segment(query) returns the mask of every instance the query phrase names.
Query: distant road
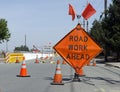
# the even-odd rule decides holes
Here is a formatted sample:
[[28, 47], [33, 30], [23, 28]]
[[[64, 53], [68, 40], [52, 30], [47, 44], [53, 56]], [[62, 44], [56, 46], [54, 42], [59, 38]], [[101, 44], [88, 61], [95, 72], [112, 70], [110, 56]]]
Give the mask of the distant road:
[[34, 60], [30, 60], [32, 61], [26, 62], [28, 73], [31, 77], [24, 77], [26, 78], [16, 77], [16, 75], [19, 75], [21, 67], [21, 63], [17, 64], [3, 64], [5, 63], [0, 64], [0, 92], [120, 92], [120, 70], [119, 68], [111, 67], [104, 66], [104, 64], [97, 64], [97, 66], [96, 67], [92, 66], [86, 66], [83, 68], [85, 76], [81, 77], [80, 78], [81, 82], [71, 82], [72, 77], [73, 79], [74, 70], [68, 65], [62, 65], [61, 63], [61, 67], [63, 80], [64, 85], [52, 85], [49, 83], [53, 82], [53, 77], [55, 72], [56, 66], [56, 64], [50, 64], [49, 62], [45, 63], [41, 63], [37, 64], [34, 63]]

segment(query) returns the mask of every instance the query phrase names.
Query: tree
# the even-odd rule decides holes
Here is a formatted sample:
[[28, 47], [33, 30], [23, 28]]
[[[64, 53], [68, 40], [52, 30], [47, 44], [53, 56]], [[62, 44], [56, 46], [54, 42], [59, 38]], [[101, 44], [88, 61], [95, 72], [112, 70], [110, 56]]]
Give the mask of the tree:
[[109, 28], [107, 29], [110, 29], [109, 36], [109, 42], [112, 50], [116, 52], [117, 54], [117, 60], [118, 60], [120, 56], [120, 51], [119, 53], [120, 49], [120, 1], [118, 0], [113, 0], [113, 4], [111, 4], [108, 11], [107, 18], [108, 21], [105, 22], [108, 24]]
[[4, 19], [0, 19], [0, 43], [4, 42], [5, 40], [8, 41], [9, 41], [9, 39], [11, 35], [9, 32], [7, 25], [7, 21]]
[[101, 23], [100, 21], [94, 20], [93, 24], [91, 25], [93, 25], [89, 34], [90, 34], [93, 39], [97, 41], [95, 42], [99, 42], [100, 45], [103, 45], [102, 40], [102, 36], [103, 32], [102, 28]]
[[20, 47], [15, 47], [14, 51], [29, 51], [29, 48], [28, 47], [24, 45], [25, 46], [21, 45]]
[[117, 60], [118, 60], [120, 56], [120, 51], [119, 53], [120, 49], [120, 1], [118, 0], [113, 0], [113, 1], [112, 5], [111, 3], [108, 10], [107, 11], [107, 16], [101, 19], [103, 20], [99, 22], [98, 21], [94, 21], [93, 26], [91, 29], [91, 37], [92, 35], [94, 39], [95, 38], [98, 42], [99, 40], [101, 44], [102, 42], [102, 45], [106, 53], [105, 54], [105, 60], [107, 60], [106, 58], [109, 54], [110, 49], [112, 52], [116, 52], [117, 54]]
[[[105, 45], [102, 38], [104, 34], [101, 23], [101, 21], [95, 20], [94, 21], [92, 24], [92, 28], [90, 29], [90, 33], [89, 33], [92, 38], [104, 49], [105, 49]], [[103, 51], [102, 55], [104, 53], [105, 56], [105, 51]]]
[[104, 31], [104, 33], [103, 40], [107, 47], [106, 49], [108, 53], [108, 49], [109, 47], [111, 51], [112, 49], [112, 51], [117, 53], [117, 61], [119, 58], [120, 54], [119, 50], [120, 52], [120, 1], [118, 0], [113, 0], [113, 2], [109, 7], [109, 9], [108, 9], [106, 18], [103, 18], [102, 23], [102, 27]]

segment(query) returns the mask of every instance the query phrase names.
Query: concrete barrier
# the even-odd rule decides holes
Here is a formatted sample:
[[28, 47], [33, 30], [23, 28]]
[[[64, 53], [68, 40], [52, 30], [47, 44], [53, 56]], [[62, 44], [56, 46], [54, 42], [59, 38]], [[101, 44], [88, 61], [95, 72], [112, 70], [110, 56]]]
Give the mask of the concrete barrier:
[[55, 56], [52, 54], [48, 54], [34, 53], [7, 53], [6, 55], [5, 62], [8, 63], [15, 63], [18, 58], [19, 63], [20, 62], [23, 61], [23, 57], [25, 57], [25, 60], [29, 60], [36, 59], [36, 57], [37, 55], [39, 59], [40, 58], [46, 59], [46, 57], [49, 58]]
[[55, 55], [51, 54], [47, 54], [35, 53], [23, 53], [23, 54], [25, 58], [25, 60], [37, 59], [36, 58], [37, 55], [39, 57], [37, 58], [41, 58], [52, 57]]

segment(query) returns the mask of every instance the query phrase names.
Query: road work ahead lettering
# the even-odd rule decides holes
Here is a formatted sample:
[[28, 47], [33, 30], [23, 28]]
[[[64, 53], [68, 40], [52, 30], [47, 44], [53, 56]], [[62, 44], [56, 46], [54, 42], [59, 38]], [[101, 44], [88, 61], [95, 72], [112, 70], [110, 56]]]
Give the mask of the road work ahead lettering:
[[[85, 59], [85, 60], [88, 60], [90, 56], [89, 56], [89, 54], [81, 53], [80, 52], [85, 52], [88, 51], [87, 47], [89, 46], [86, 44], [88, 40], [88, 37], [87, 36], [78, 36], [78, 35], [75, 35], [75, 36], [71, 35], [69, 36], [69, 42], [74, 44], [68, 44], [68, 49], [70, 52], [73, 52], [73, 53], [68, 53], [66, 57], [67, 59], [72, 59], [72, 60], [84, 60]], [[77, 43], [82, 43], [82, 44], [77, 44]], [[77, 51], [77, 53], [75, 51]], [[76, 43], [76, 44], [75, 43]]]
[[[53, 47], [60, 56], [68, 62], [68, 64], [72, 66], [75, 70], [77, 73], [77, 69], [82, 67], [83, 66], [93, 58], [98, 55], [98, 52], [99, 54], [102, 50], [91, 38], [85, 31], [81, 26], [79, 23], [73, 30], [72, 30], [64, 37]], [[77, 67], [79, 68], [76, 68]]]

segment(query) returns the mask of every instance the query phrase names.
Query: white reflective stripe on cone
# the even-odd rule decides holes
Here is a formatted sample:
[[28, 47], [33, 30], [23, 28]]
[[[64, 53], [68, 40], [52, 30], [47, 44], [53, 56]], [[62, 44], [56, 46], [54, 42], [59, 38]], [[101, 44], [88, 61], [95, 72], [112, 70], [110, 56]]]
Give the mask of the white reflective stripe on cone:
[[61, 64], [57, 65], [57, 68], [61, 69], [59, 68], [61, 68], [60, 65]]
[[23, 67], [22, 65], [22, 68], [26, 68], [25, 64]]
[[57, 70], [55, 74], [61, 74], [61, 70]]
[[26, 62], [24, 60], [22, 64], [26, 64]]

